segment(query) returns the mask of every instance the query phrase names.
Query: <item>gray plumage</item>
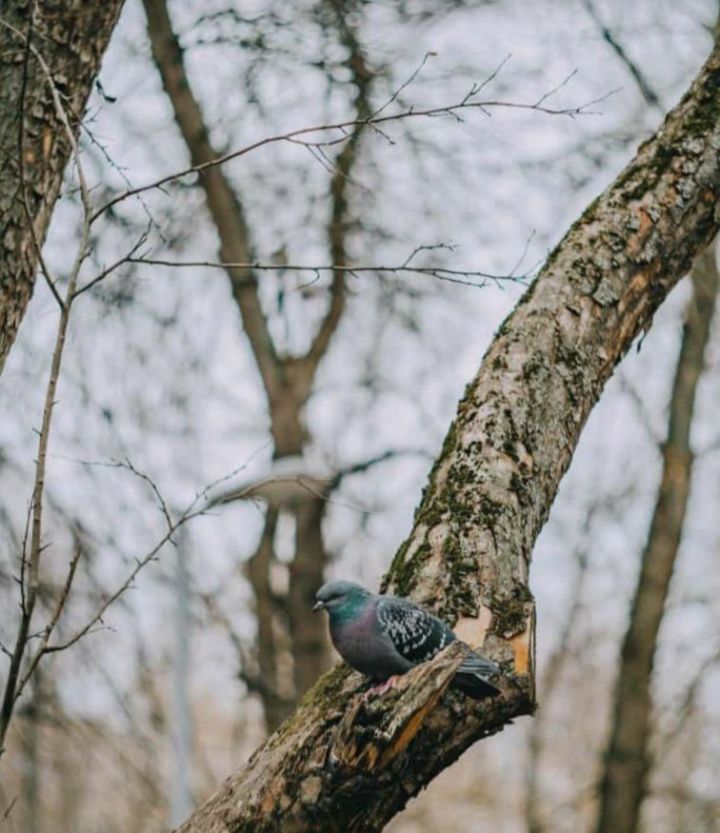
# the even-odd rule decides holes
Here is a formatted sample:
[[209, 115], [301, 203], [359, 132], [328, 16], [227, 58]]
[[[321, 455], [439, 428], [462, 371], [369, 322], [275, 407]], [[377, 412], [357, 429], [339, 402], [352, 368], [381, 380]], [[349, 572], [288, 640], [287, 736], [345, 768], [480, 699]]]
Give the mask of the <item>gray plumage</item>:
[[[324, 609], [329, 613], [330, 634], [335, 648], [349, 665], [374, 680], [383, 681], [392, 676], [405, 673], [411, 668], [430, 659], [457, 638], [449, 626], [443, 621], [409, 600], [387, 595], [376, 595], [357, 584], [346, 581], [334, 581], [325, 583], [317, 592], [314, 610]], [[453, 681], [456, 686], [479, 699], [499, 693], [499, 689], [487, 679], [500, 673], [500, 668], [493, 662], [468, 648], [468, 655], [460, 666]]]

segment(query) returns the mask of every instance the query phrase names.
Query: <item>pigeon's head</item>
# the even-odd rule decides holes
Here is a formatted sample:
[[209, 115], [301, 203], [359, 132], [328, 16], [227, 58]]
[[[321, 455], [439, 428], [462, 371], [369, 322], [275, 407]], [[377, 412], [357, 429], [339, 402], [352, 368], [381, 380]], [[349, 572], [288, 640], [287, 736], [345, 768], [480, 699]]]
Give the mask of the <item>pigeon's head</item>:
[[330, 613], [339, 609], [360, 605], [369, 594], [363, 587], [355, 583], [343, 580], [329, 581], [322, 585], [316, 593], [314, 611], [325, 609]]

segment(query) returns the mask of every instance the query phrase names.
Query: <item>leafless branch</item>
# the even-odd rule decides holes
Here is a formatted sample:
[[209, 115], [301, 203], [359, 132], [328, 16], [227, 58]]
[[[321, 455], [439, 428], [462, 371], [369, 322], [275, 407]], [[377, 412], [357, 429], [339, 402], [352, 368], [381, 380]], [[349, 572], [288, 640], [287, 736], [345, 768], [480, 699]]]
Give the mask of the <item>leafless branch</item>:
[[110, 606], [120, 598], [131, 586], [141, 570], [157, 558], [159, 552], [165, 544], [172, 541], [173, 534], [182, 526], [194, 518], [204, 514], [206, 509], [201, 509], [188, 514], [184, 514], [168, 528], [164, 534], [147, 553], [135, 561], [135, 565], [118, 588], [103, 601], [82, 627], [77, 630], [71, 637], [59, 643], [49, 644], [45, 647], [43, 653], [48, 654], [66, 650], [78, 642], [81, 638], [90, 633], [95, 626], [102, 622], [103, 617]]
[[429, 455], [423, 449], [389, 449], [379, 454], [345, 467], [336, 473], [331, 482], [330, 491], [335, 490], [342, 482], [346, 478], [353, 475], [364, 473], [375, 466], [400, 457], [428, 457]]
[[[92, 216], [91, 222], [95, 222], [107, 210], [130, 197], [161, 187], [166, 184], [244, 156], [261, 148], [280, 143], [291, 143], [309, 147], [330, 147], [349, 140], [355, 132], [402, 120], [452, 116], [459, 118], [459, 114], [464, 111], [478, 110], [484, 113], [497, 109], [537, 112], [544, 115], [574, 118], [579, 116], [600, 114], [593, 107], [603, 102], [616, 93], [616, 89], [580, 105], [555, 108], [536, 103], [493, 99], [478, 101], [473, 98], [482, 87], [474, 87], [459, 101], [449, 105], [420, 108], [409, 107], [396, 113], [311, 126], [266, 137], [212, 159], [163, 176], [143, 185], [128, 189], [114, 197], [98, 208]], [[325, 138], [309, 138], [316, 134], [331, 134]]]
[[149, 235], [150, 227], [148, 224], [148, 228], [142, 233], [128, 253], [104, 269], [97, 275], [76, 290], [73, 296], [73, 301], [82, 294], [89, 290], [109, 276], [126, 263], [133, 262], [133, 257], [147, 241]]
[[[123, 469], [131, 473], [149, 486], [156, 497], [167, 526], [166, 531], [144, 555], [135, 559], [135, 564], [123, 581], [107, 598], [103, 600], [80, 628], [71, 636], [61, 642], [50, 643], [48, 638], [44, 639], [34, 659], [35, 666], [43, 655], [64, 651], [74, 645], [85, 636], [93, 632], [96, 626], [102, 623], [105, 613], [133, 584], [140, 571], [157, 558], [163, 547], [168, 543], [173, 543], [173, 537], [178, 530], [195, 518], [206, 515], [211, 508], [219, 502], [217, 499], [212, 500], [208, 496], [219, 484], [232, 477], [248, 465], [248, 461], [233, 472], [222, 477], [207, 485], [194, 496], [184, 509], [174, 518], [157, 484], [148, 474], [137, 469], [128, 459], [121, 461], [99, 462], [79, 461], [86, 465], [92, 465]], [[73, 573], [76, 565], [72, 566]]]
[[485, 77], [482, 81], [474, 83], [471, 89], [471, 95], [478, 95], [482, 90], [494, 81], [502, 70], [510, 60], [512, 56], [509, 52], [492, 71], [489, 75]]
[[[55, 398], [69, 322], [73, 296], [88, 249], [92, 207], [75, 137], [50, 70], [42, 56], [30, 43], [28, 37], [26, 45], [40, 65], [50, 88], [56, 112], [69, 140], [80, 186], [84, 214], [80, 234], [80, 239], [68, 282], [65, 298], [61, 306], [48, 382], [46, 388], [41, 428], [39, 435], [31, 509], [29, 552], [23, 547], [21, 576], [23, 601], [18, 629], [0, 711], [0, 756], [3, 750], [4, 742], [17, 698], [28, 677], [20, 677], [21, 667], [28, 643], [33, 615], [38, 596], [40, 583], [40, 565], [42, 553], [43, 505], [48, 447], [55, 403]], [[9, 24], [2, 23], [17, 32]], [[27, 562], [27, 576], [24, 568]]]
[[372, 112], [372, 117], [375, 118], [387, 109], [387, 107], [396, 102], [406, 88], [410, 86], [415, 80], [423, 69], [430, 58], [434, 57], [438, 54], [433, 51], [429, 51], [423, 57], [420, 63], [407, 79], [396, 89], [392, 93], [382, 105]]
[[706, 680], [709, 671], [720, 663], [720, 648], [718, 648], [702, 662], [697, 672], [688, 686], [680, 703], [673, 708], [674, 721], [671, 727], [664, 733], [660, 739], [662, 754], [666, 754], [672, 745], [682, 733], [692, 712], [703, 684]]
[[[257, 271], [277, 272], [294, 271], [314, 274], [340, 272], [344, 274], [357, 275], [371, 273], [385, 273], [403, 275], [429, 276], [444, 281], [466, 286], [483, 287], [490, 283], [524, 283], [532, 277], [532, 272], [516, 275], [517, 264], [509, 274], [497, 274], [476, 270], [454, 269], [436, 266], [421, 267], [409, 265], [410, 258], [403, 263], [391, 265], [351, 265], [329, 264], [318, 265], [302, 264], [278, 264], [255, 262], [181, 261], [144, 257], [127, 257], [124, 262], [129, 263], [172, 268], [181, 268], [250, 269]], [[419, 247], [414, 253], [422, 249], [431, 247]], [[248, 282], [257, 283], [253, 278]], [[524, 260], [527, 248], [522, 256]]]
[[633, 61], [615, 35], [603, 22], [600, 18], [593, 0], [582, 0], [583, 5], [590, 16], [599, 29], [603, 38], [608, 44], [628, 70], [636, 83], [645, 101], [649, 105], [659, 110], [662, 106], [659, 97], [648, 81], [638, 64]]
[[83, 551], [81, 546], [77, 546], [70, 562], [63, 587], [58, 597], [52, 614], [46, 626], [40, 634], [41, 641], [32, 658], [28, 664], [24, 673], [18, 682], [15, 695], [16, 699], [20, 697], [24, 688], [34, 673], [42, 657], [47, 651], [49, 641], [64, 610], [68, 600], [78, 564]]

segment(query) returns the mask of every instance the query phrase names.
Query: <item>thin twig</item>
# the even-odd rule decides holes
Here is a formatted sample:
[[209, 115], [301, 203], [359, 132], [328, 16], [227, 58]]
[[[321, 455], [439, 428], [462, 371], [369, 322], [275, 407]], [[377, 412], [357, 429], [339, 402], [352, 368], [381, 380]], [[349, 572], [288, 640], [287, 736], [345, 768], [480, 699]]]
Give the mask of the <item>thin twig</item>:
[[183, 526], [190, 521], [207, 513], [210, 505], [206, 505], [198, 509], [183, 512], [176, 521], [171, 521], [167, 530], [151, 549], [143, 556], [135, 559], [135, 565], [118, 588], [104, 601], [100, 605], [83, 626], [76, 631], [70, 638], [62, 642], [46, 646], [43, 653], [48, 654], [63, 651], [75, 644], [84, 636], [88, 634], [94, 626], [101, 622], [104, 615], [110, 606], [120, 598], [130, 587], [141, 570], [151, 562], [155, 560], [163, 546], [173, 540], [172, 536]]
[[[48, 447], [57, 389], [73, 298], [81, 268], [88, 251], [92, 206], [81, 162], [77, 142], [49, 68], [42, 56], [27, 39], [28, 48], [39, 63], [50, 89], [56, 113], [67, 135], [79, 181], [84, 214], [79, 243], [69, 278], [64, 302], [61, 306], [49, 377], [46, 388], [41, 427], [39, 435], [31, 509], [29, 554], [23, 547], [22, 580], [23, 602], [18, 629], [0, 709], [0, 756], [3, 752], [4, 742], [19, 693], [19, 685], [24, 685], [29, 677], [20, 678], [20, 670], [28, 643], [32, 619], [40, 588], [40, 564], [43, 551], [42, 538], [43, 505]], [[15, 28], [0, 20], [3, 25], [21, 35]]]
[[[248, 154], [260, 148], [279, 143], [295, 143], [310, 147], [327, 147], [346, 141], [358, 130], [407, 119], [428, 118], [446, 115], [456, 115], [462, 110], [478, 110], [485, 112], [494, 109], [505, 109], [537, 112], [546, 115], [572, 117], [599, 114], [589, 108], [605, 101], [618, 90], [612, 90], [602, 96], [578, 106], [561, 108], [553, 108], [531, 103], [495, 100], [477, 101], [472, 99], [478, 90], [474, 87], [463, 99], [452, 105], [416, 109], [411, 107], [396, 113], [302, 128], [264, 138], [210, 160], [161, 177], [144, 185], [128, 189], [110, 200], [96, 210], [91, 219], [93, 223], [106, 211], [120, 202], [189, 175], [199, 173], [211, 167], [224, 164], [232, 160]], [[319, 133], [340, 133], [340, 135], [329, 139], [310, 140], [303, 138]]]
[[439, 266], [425, 267], [408, 265], [411, 258], [400, 264], [354, 265], [328, 264], [321, 265], [299, 264], [278, 264], [253, 262], [177, 261], [155, 258], [130, 256], [125, 259], [126, 263], [175, 268], [202, 268], [250, 270], [279, 272], [292, 271], [314, 273], [333, 273], [340, 272], [353, 275], [368, 273], [389, 273], [431, 276], [448, 282], [472, 286], [484, 286], [488, 282], [500, 282], [524, 283], [531, 277], [531, 273], [517, 275], [512, 272], [508, 274], [497, 274], [476, 270], [453, 269]]
[[618, 39], [600, 18], [592, 0], [582, 0], [583, 5], [590, 16], [599, 29], [604, 40], [608, 44], [630, 73], [637, 85], [646, 104], [658, 110], [662, 109], [660, 98], [653, 88], [636, 62], [632, 60]]
[[41, 633], [41, 642], [34, 654], [16, 688], [16, 699], [20, 697], [25, 686], [35, 671], [42, 657], [47, 651], [47, 646], [61, 615], [65, 608], [75, 576], [77, 566], [82, 554], [82, 546], [77, 546], [70, 562], [64, 584], [49, 621]]
[[112, 274], [120, 267], [129, 262], [134, 262], [132, 259], [136, 253], [147, 241], [149, 235], [150, 227], [148, 224], [148, 227], [140, 236], [128, 253], [104, 269], [97, 275], [78, 288], [73, 295], [73, 300], [89, 290]]

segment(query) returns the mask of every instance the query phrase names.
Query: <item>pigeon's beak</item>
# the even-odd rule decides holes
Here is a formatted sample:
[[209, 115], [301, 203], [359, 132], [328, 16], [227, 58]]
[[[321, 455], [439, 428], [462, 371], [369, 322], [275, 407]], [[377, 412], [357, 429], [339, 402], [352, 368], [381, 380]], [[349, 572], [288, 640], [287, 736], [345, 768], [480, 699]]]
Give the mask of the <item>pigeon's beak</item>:
[[319, 601], [316, 601], [312, 609], [315, 612], [324, 609], [325, 605], [323, 601], [317, 600]]

